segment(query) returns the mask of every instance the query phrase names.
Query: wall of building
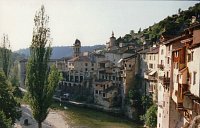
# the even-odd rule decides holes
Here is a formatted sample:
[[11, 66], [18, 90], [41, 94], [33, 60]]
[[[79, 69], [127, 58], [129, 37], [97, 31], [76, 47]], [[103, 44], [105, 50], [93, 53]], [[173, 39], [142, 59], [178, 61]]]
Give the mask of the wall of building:
[[[191, 93], [199, 97], [200, 97], [200, 86], [199, 88], [200, 82], [200, 74], [199, 76], [200, 70], [200, 61], [199, 57], [200, 53], [200, 47], [193, 49], [189, 52], [193, 52], [193, 60], [187, 63], [189, 64], [187, 64], [188, 66], [189, 73], [191, 78], [189, 79], [191, 80], [190, 85], [190, 89]], [[195, 78], [194, 79], [194, 74], [197, 77]]]

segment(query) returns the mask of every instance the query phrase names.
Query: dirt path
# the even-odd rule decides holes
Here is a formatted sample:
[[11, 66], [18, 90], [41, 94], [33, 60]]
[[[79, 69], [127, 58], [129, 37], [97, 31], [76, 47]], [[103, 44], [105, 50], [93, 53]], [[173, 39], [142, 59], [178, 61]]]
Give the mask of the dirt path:
[[[43, 123], [43, 128], [69, 128], [69, 126], [65, 120], [64, 120], [62, 115], [58, 112], [54, 111], [50, 111], [46, 119]], [[20, 121], [17, 121], [15, 125], [15, 128], [37, 128], [37, 122], [33, 119], [30, 107], [27, 105], [23, 105], [21, 106], [22, 110], [22, 118], [21, 116]], [[28, 119], [29, 125], [27, 126], [24, 125], [24, 120], [27, 119]]]

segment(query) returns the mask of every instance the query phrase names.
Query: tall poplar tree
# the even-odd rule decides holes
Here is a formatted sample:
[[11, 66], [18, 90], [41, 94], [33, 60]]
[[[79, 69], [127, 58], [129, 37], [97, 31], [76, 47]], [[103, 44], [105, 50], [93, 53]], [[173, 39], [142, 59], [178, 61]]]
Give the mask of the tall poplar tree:
[[42, 123], [46, 118], [48, 114], [48, 109], [51, 104], [52, 98], [58, 82], [59, 80], [59, 73], [55, 66], [50, 69], [48, 65], [50, 58], [52, 50], [51, 45], [50, 34], [50, 30], [48, 26], [49, 18], [45, 13], [45, 9], [43, 5], [42, 5], [40, 10], [36, 14], [34, 20], [34, 27], [33, 32], [32, 43], [30, 47], [30, 56], [28, 60], [27, 71], [26, 80], [26, 84], [30, 98], [30, 102], [29, 102], [32, 109], [33, 115], [34, 119], [35, 118], [38, 123], [38, 128], [42, 128]]
[[8, 78], [10, 70], [11, 60], [11, 53], [10, 46], [10, 42], [8, 38], [8, 35], [5, 35], [4, 33], [1, 45], [0, 53], [1, 55], [0, 54], [1, 58], [1, 63], [2, 61], [1, 65], [4, 73], [7, 78]]
[[1, 122], [5, 122], [5, 121], [1, 119], [5, 119], [10, 120], [13, 125], [15, 121], [21, 117], [20, 104], [18, 103], [17, 102], [14, 97], [12, 93], [12, 91], [10, 87], [9, 86], [9, 82], [6, 77], [5, 78], [4, 72], [0, 71], [0, 117], [1, 115], [0, 120], [0, 128], [1, 128]]

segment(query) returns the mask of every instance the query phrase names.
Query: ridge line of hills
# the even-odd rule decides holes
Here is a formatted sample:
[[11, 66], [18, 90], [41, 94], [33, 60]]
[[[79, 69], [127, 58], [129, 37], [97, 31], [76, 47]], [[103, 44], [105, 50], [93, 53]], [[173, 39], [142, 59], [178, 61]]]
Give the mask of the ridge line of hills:
[[[53, 51], [52, 49], [52, 54], [51, 58], [54, 59], [59, 59], [63, 57], [67, 57], [72, 56], [73, 51], [72, 46], [54, 46], [52, 47]], [[103, 48], [106, 46], [104, 45], [95, 45], [93, 46], [81, 46], [81, 52], [87, 52], [85, 51], [91, 52], [95, 50], [96, 49]], [[14, 52], [15, 53], [22, 55], [26, 57], [28, 57], [30, 55], [29, 48], [24, 48], [26, 49], [21, 49]]]

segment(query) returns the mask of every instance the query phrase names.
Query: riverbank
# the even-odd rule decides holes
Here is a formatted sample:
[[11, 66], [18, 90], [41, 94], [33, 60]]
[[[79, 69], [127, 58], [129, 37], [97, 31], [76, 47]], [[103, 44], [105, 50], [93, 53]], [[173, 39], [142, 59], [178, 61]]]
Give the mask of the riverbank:
[[[45, 128], [70, 128], [66, 121], [64, 120], [63, 115], [61, 112], [62, 111], [58, 111], [50, 110], [50, 111], [46, 119], [42, 124], [42, 127]], [[20, 119], [21, 120], [17, 120], [14, 126], [14, 128], [37, 128], [37, 124], [38, 125], [35, 119], [33, 118], [30, 106], [28, 105], [23, 104], [22, 106], [21, 104], [22, 116]], [[28, 123], [26, 126], [24, 123], [25, 118], [27, 121], [28, 119]]]
[[66, 105], [66, 107], [62, 106], [60, 108], [60, 105], [58, 103], [54, 103], [51, 108], [55, 111], [59, 111], [63, 113], [62, 114], [65, 120], [70, 127], [74, 128], [78, 128], [82, 127], [87, 128], [141, 128], [143, 127], [129, 120], [124, 118], [123, 116], [114, 116], [110, 114], [100, 111], [92, 109], [70, 105]]

